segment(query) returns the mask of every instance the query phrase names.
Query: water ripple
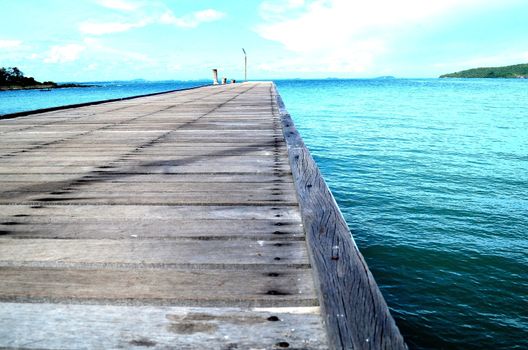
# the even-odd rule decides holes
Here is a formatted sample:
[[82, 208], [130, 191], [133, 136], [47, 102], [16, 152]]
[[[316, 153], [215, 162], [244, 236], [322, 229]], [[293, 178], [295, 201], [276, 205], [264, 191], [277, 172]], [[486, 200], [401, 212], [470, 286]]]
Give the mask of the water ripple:
[[396, 80], [371, 80], [277, 81], [279, 91], [330, 187], [409, 345], [418, 349], [528, 349], [528, 203], [528, 113], [527, 82], [514, 80], [470, 80], [428, 79]]

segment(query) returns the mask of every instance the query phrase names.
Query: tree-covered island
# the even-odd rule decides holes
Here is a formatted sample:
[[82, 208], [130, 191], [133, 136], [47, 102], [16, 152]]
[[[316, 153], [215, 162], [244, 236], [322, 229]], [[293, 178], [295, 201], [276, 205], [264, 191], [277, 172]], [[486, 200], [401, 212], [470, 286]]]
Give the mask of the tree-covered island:
[[72, 83], [64, 84], [58, 84], [54, 82], [49, 81], [43, 82], [36, 81], [33, 77], [26, 77], [20, 69], [16, 67], [10, 67], [4, 68], [0, 68], [0, 90], [9, 90], [32, 89], [47, 89], [56, 88], [79, 87], [86, 87], [90, 85], [70, 84]]
[[507, 66], [499, 67], [492, 67], [476, 68], [448, 74], [442, 75], [441, 74], [440, 78], [515, 78], [528, 79], [528, 64], [520, 64], [516, 65]]

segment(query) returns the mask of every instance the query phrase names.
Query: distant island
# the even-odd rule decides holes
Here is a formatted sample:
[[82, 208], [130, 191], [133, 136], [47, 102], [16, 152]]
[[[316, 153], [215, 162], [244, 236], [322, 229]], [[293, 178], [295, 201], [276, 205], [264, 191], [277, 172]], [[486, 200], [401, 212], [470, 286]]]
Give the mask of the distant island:
[[442, 75], [441, 74], [440, 78], [515, 78], [528, 79], [528, 64], [520, 64], [516, 65], [507, 66], [499, 67], [492, 67], [476, 68], [448, 74]]
[[19, 68], [15, 67], [9, 67], [5, 68], [3, 66], [0, 70], [0, 90], [10, 90], [33, 89], [44, 89], [76, 87], [88, 87], [92, 85], [82, 85], [70, 83], [66, 84], [58, 84], [54, 82], [49, 81], [43, 82], [36, 81], [33, 77], [25, 77], [23, 73]]

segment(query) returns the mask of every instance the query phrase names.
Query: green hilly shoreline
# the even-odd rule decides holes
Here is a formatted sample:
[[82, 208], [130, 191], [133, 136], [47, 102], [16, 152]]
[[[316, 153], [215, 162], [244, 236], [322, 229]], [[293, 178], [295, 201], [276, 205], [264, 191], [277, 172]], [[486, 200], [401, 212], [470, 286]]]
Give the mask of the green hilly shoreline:
[[0, 70], [0, 91], [11, 90], [41, 89], [45, 89], [45, 90], [57, 88], [82, 87], [88, 87], [91, 85], [83, 85], [70, 83], [64, 84], [58, 84], [52, 81], [42, 82], [37, 81], [32, 77], [26, 77], [22, 71], [16, 67], [2, 67]]
[[517, 78], [528, 79], [528, 64], [518, 64], [516, 65], [507, 66], [499, 67], [490, 67], [476, 68], [453, 73], [441, 75], [440, 78]]

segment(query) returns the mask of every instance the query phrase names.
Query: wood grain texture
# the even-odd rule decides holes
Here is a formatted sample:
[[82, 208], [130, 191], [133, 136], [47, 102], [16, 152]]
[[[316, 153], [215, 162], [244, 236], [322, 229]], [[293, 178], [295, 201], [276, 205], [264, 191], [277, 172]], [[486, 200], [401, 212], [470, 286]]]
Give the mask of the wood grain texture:
[[275, 87], [272, 88], [276, 103], [276, 113], [280, 115], [285, 139], [287, 144], [290, 162], [299, 201], [310, 256], [315, 275], [323, 315], [328, 333], [330, 347], [334, 349], [407, 349], [406, 345], [390, 313], [386, 303], [375, 281], [355, 243], [344, 219], [316, 164], [305, 145]]
[[274, 306], [317, 306], [317, 300], [309, 269], [302, 269], [273, 267], [263, 268], [259, 271], [206, 268], [182, 269], [166, 266], [143, 268], [138, 264], [119, 267], [95, 265], [91, 266], [65, 265], [55, 267], [0, 267], [0, 301], [11, 302], [19, 302], [88, 303], [138, 305], [221, 306], [267, 307]]
[[[209, 349], [277, 349], [287, 345], [291, 349], [313, 350], [326, 348], [324, 329], [320, 321], [319, 308], [313, 307], [271, 308], [273, 309], [149, 306], [81, 305], [0, 303], [0, 348], [27, 348], [30, 343], [32, 348], [45, 349], [63, 349], [66, 342], [68, 349], [171, 349], [186, 350]], [[12, 324], [18, 325], [14, 330]]]
[[[103, 219], [96, 216], [82, 218], [35, 214], [23, 208], [19, 208], [13, 215], [0, 215], [0, 232], [5, 239], [109, 239], [120, 240], [133, 239], [137, 240], [148, 239], [173, 240], [189, 239], [206, 240], [219, 240], [250, 239], [255, 241], [262, 240], [304, 240], [304, 233], [300, 219], [286, 219], [278, 220], [238, 219], [234, 218], [218, 219], [189, 218], [185, 219], [172, 218], [168, 212], [165, 216], [150, 217]], [[283, 211], [274, 209], [273, 216], [282, 215]]]
[[0, 242], [0, 265], [8, 263], [12, 266], [24, 263], [31, 263], [44, 266], [79, 265], [91, 264], [96, 265], [140, 264], [144, 266], [155, 266], [196, 267], [205, 268], [209, 267], [220, 268], [228, 267], [243, 269], [257, 269], [268, 266], [279, 266], [285, 265], [296, 268], [309, 268], [304, 242], [297, 241], [288, 241], [209, 240], [194, 240], [184, 239], [168, 241], [152, 240], [109, 240], [101, 239], [97, 240], [89, 239], [17, 239]]

